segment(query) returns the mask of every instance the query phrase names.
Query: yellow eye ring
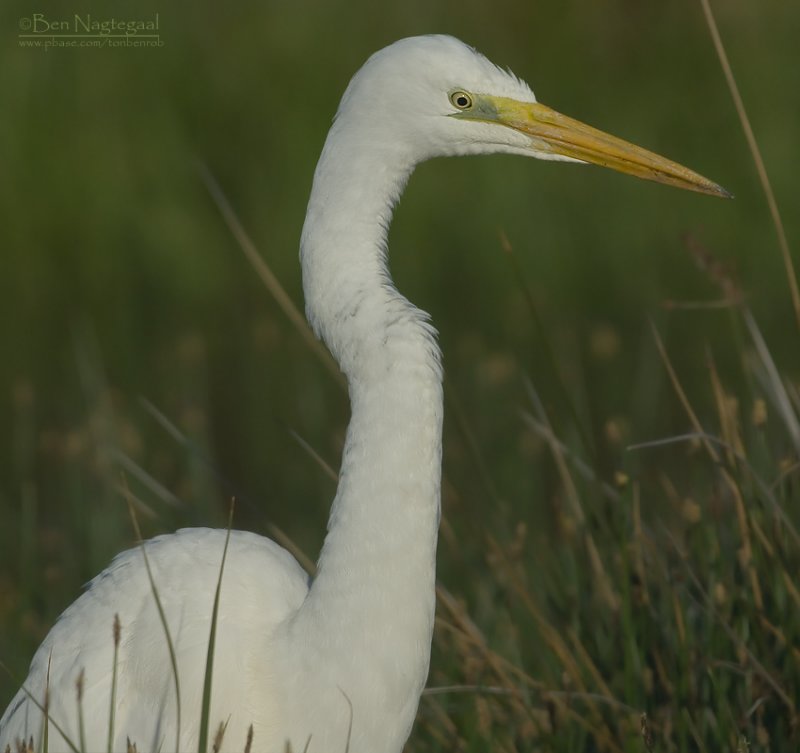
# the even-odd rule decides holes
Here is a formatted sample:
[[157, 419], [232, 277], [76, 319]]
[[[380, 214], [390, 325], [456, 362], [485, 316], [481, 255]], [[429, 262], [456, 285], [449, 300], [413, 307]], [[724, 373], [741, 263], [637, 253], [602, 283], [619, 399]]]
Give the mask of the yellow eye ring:
[[473, 106], [473, 99], [470, 94], [462, 90], [457, 90], [450, 93], [449, 98], [452, 105], [460, 110], [467, 110]]

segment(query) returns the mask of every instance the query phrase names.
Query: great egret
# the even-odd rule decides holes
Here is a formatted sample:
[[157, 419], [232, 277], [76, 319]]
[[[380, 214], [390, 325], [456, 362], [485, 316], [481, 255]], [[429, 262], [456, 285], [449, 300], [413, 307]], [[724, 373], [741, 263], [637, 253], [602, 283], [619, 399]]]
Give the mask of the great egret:
[[[434, 611], [435, 556], [440, 508], [442, 393], [440, 355], [427, 315], [409, 303], [394, 287], [387, 268], [387, 232], [395, 204], [416, 164], [433, 157], [498, 152], [555, 160], [592, 162], [640, 177], [723, 197], [724, 189], [681, 166], [566, 117], [537, 102], [529, 86], [451, 36], [424, 36], [401, 40], [372, 55], [348, 85], [317, 165], [301, 241], [301, 260], [308, 321], [330, 349], [348, 379], [352, 409], [337, 488], [317, 575], [311, 583], [295, 560], [274, 542], [251, 533], [233, 532], [221, 592], [210, 722], [226, 722], [225, 749], [243, 750], [248, 726], [254, 725], [254, 749], [270, 753], [292, 750], [319, 753], [399, 753], [408, 737], [428, 671]], [[121, 622], [113, 750], [124, 751], [128, 737], [142, 750], [196, 750], [211, 609], [225, 531], [189, 529], [147, 541], [146, 549], [175, 646], [181, 689], [182, 726], [178, 737], [175, 697], [167, 645], [139, 547], [120, 554], [61, 616], [33, 658], [29, 676], [0, 721], [0, 752], [17, 739], [42, 738], [44, 698], [48, 673], [49, 751], [68, 750], [62, 731], [77, 744], [79, 736], [75, 679], [84, 671], [82, 710], [87, 750], [107, 749], [113, 650], [110, 625], [116, 612]]]

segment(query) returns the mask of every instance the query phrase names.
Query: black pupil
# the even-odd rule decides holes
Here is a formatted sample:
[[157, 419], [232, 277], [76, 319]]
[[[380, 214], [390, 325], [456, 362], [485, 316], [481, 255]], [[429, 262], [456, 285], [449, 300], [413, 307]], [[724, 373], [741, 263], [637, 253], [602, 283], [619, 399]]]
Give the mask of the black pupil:
[[468, 105], [469, 101], [467, 97], [463, 95], [459, 95], [456, 99], [456, 104], [461, 107], [465, 107]]

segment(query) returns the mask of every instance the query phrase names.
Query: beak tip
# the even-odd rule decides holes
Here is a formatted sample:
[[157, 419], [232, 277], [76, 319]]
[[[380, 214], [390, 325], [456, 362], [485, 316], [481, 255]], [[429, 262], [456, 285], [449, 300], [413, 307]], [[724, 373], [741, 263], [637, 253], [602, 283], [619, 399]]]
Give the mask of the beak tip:
[[724, 199], [734, 199], [735, 195], [720, 185], [715, 183], [711, 183], [709, 187], [710, 189], [709, 193]]

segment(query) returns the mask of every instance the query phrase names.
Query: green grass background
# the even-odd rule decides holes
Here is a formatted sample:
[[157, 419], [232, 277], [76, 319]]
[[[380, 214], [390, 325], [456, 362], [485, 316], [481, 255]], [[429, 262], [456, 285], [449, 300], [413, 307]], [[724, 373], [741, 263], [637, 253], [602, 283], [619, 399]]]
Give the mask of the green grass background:
[[[735, 750], [743, 734], [755, 750], [797, 750], [797, 716], [740, 650], [747, 645], [793, 700], [800, 684], [798, 608], [790, 590], [800, 557], [749, 476], [736, 475], [748, 505], [772, 541], [754, 565], [767, 599], [755, 604], [734, 513], [717, 465], [692, 443], [634, 452], [628, 444], [683, 433], [691, 429], [659, 358], [649, 321], [659, 332], [702, 424], [713, 434], [721, 428], [708, 368], [712, 356], [725, 390], [737, 398], [747, 456], [769, 483], [790, 471], [775, 489], [794, 524], [800, 520], [792, 471], [797, 456], [752, 362], [753, 346], [735, 309], [670, 310], [665, 301], [717, 301], [719, 276], [735, 278], [788, 385], [800, 374], [798, 333], [773, 226], [698, 3], [570, 2], [267, 2], [215, 8], [149, 2], [108, 7], [54, 3], [46, 9], [14, 2], [0, 6], [0, 442], [0, 658], [19, 679], [54, 618], [133, 536], [119, 487], [121, 474], [152, 514], [142, 516], [147, 535], [187, 525], [222, 525], [230, 496], [237, 496], [236, 525], [262, 532], [277, 524], [313, 558], [321, 544], [333, 483], [292, 436], [296, 433], [336, 468], [348, 414], [346, 397], [284, 317], [244, 258], [198, 176], [198, 160], [216, 176], [260, 252], [297, 304], [302, 305], [297, 246], [313, 169], [336, 105], [350, 76], [371, 52], [405, 35], [452, 32], [528, 81], [545, 104], [689, 165], [735, 193], [732, 203], [647, 184], [593, 168], [500, 157], [437, 161], [419, 168], [397, 212], [389, 247], [398, 288], [431, 315], [440, 332], [447, 376], [441, 581], [472, 616], [489, 646], [543, 685], [526, 687], [521, 706], [474, 692], [424, 700], [412, 750], [642, 750], [637, 713], [649, 713], [658, 750]], [[796, 208], [800, 5], [781, 0], [717, 2], [718, 20], [784, 216], [788, 238], [796, 244], [800, 223]], [[139, 19], [159, 13], [163, 49], [48, 50], [19, 48], [19, 20], [37, 11], [57, 20], [81, 13]], [[533, 384], [560, 439], [606, 483], [627, 474], [616, 502], [603, 497], [596, 483], [577, 481], [586, 521], [576, 520], [567, 501], [569, 488], [546, 445], [520, 414], [533, 411], [528, 384]], [[502, 684], [488, 664], [440, 624], [430, 684]], [[591, 661], [580, 666], [587, 687], [577, 689], [513, 579], [504, 582], [497, 552], [511, 553], [547, 624], [560, 633], [579, 635]], [[629, 558], [637, 503], [647, 532], [649, 599], [636, 601]], [[582, 535], [589, 532], [623, 606], [611, 609], [600, 596]], [[570, 692], [598, 693], [592, 662], [621, 706], [593, 707]], [[709, 593], [722, 583], [719, 619], [693, 588], [692, 573]], [[686, 233], [714, 254], [710, 274], [687, 249]], [[754, 427], [750, 414], [759, 397], [768, 401], [767, 427]], [[18, 685], [0, 672], [0, 709]], [[761, 616], [784, 633], [781, 641], [765, 628]]]

